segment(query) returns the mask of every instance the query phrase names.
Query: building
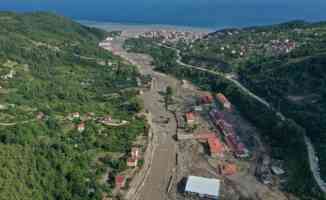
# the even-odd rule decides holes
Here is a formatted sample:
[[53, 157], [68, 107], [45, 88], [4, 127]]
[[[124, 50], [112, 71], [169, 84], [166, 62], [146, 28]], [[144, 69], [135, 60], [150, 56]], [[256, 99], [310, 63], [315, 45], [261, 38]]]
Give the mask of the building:
[[77, 125], [77, 129], [79, 132], [83, 132], [85, 129], [85, 123], [81, 122], [83, 123], [81, 123]]
[[139, 148], [135, 147], [134, 146], [131, 150], [131, 157], [133, 158], [137, 158], [138, 160], [139, 156]]
[[202, 96], [201, 95], [200, 102], [203, 104], [209, 104], [213, 103], [213, 96], [209, 94], [206, 95]]
[[78, 112], [73, 112], [75, 113], [71, 113], [68, 117], [69, 120], [79, 119], [80, 117], [80, 113]]
[[140, 152], [139, 148], [135, 147], [134, 146], [131, 150], [131, 157], [127, 159], [127, 166], [130, 167], [136, 167], [138, 166], [138, 162], [140, 155], [139, 150]]
[[42, 120], [45, 116], [46, 115], [42, 112], [38, 112], [36, 116], [37, 121], [38, 120]]
[[115, 185], [117, 188], [121, 188], [125, 187], [126, 181], [125, 177], [120, 175], [119, 175], [115, 177]]
[[285, 171], [281, 168], [276, 166], [272, 166], [271, 169], [273, 173], [274, 174], [278, 176], [285, 174]]
[[223, 107], [224, 109], [231, 110], [231, 106], [232, 106], [228, 99], [221, 93], [218, 93], [216, 96], [216, 97], [219, 102]]
[[195, 114], [192, 112], [188, 112], [188, 114], [187, 112], [185, 116], [186, 120], [186, 121], [188, 125], [193, 125], [195, 122]]
[[220, 165], [220, 171], [222, 175], [229, 176], [233, 175], [237, 173], [237, 166], [235, 164], [231, 164], [230, 163], [226, 164]]
[[127, 159], [127, 166], [130, 167], [137, 167], [138, 163], [138, 159], [136, 158], [131, 157]]
[[211, 178], [200, 177], [196, 176], [189, 176], [186, 183], [185, 191], [186, 193], [191, 194], [197, 195], [202, 198], [204, 198], [215, 199], [215, 200], [219, 199], [220, 187], [220, 180]]
[[207, 141], [209, 148], [211, 156], [214, 157], [222, 156], [224, 150], [223, 145], [217, 137], [211, 137], [207, 139]]

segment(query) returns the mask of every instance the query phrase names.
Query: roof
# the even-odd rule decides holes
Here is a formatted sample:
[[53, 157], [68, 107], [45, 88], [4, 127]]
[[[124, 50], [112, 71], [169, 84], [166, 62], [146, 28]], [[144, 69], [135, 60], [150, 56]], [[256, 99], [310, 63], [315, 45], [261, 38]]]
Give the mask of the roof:
[[121, 176], [119, 175], [115, 177], [115, 180], [116, 184], [123, 184], [125, 180], [124, 176]]
[[187, 113], [186, 114], [186, 118], [188, 121], [191, 120], [195, 120], [195, 116], [194, 113], [190, 112], [189, 112]]
[[211, 154], [212, 153], [221, 153], [223, 150], [223, 146], [222, 144], [217, 137], [211, 137], [213, 138], [208, 138], [208, 142]]
[[208, 195], [217, 197], [219, 196], [220, 186], [220, 180], [216, 179], [201, 177], [193, 176], [189, 176], [186, 184], [185, 191], [199, 194], [204, 195]]
[[205, 139], [217, 137], [215, 135], [215, 133], [211, 132], [204, 132], [202, 133], [196, 134], [194, 137], [197, 139]]
[[225, 94], [220, 93], [219, 92], [216, 96], [219, 101], [224, 104], [225, 103], [229, 103], [229, 100], [223, 95]]
[[222, 171], [224, 172], [221, 172], [225, 175], [232, 175], [236, 173], [237, 171], [237, 166], [234, 164], [227, 164], [223, 166]]
[[213, 101], [213, 96], [209, 94], [202, 96], [201, 99], [202, 103], [208, 104], [206, 103], [212, 103]]

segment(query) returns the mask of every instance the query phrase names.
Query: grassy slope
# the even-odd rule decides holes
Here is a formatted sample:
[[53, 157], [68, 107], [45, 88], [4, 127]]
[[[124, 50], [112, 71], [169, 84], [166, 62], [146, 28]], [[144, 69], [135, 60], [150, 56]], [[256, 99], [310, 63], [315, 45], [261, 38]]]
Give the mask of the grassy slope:
[[[0, 113], [0, 122], [20, 122], [26, 120], [32, 120], [27, 123], [8, 127], [0, 126], [0, 199], [75, 199], [100, 199], [103, 191], [109, 192], [110, 184], [104, 187], [98, 184], [97, 180], [107, 168], [111, 167], [113, 175], [124, 169], [124, 159], [115, 160], [109, 156], [105, 163], [93, 161], [100, 152], [102, 156], [106, 152], [124, 154], [129, 151], [132, 142], [137, 135], [144, 132], [144, 121], [131, 117], [140, 107], [133, 91], [122, 93], [122, 90], [135, 87], [137, 73], [134, 67], [122, 63], [120, 59], [97, 47], [99, 42], [107, 33], [103, 31], [82, 26], [66, 18], [46, 13], [36, 13], [20, 14], [1, 12], [0, 17], [0, 76], [5, 75], [12, 70], [16, 72], [14, 77], [8, 80], [0, 79], [0, 103], [8, 107]], [[92, 121], [86, 122], [86, 130], [82, 133], [78, 133], [73, 126], [79, 121], [71, 122], [64, 119], [68, 114], [77, 111], [82, 113], [93, 112], [97, 117], [109, 114], [117, 119], [124, 119], [131, 122], [128, 126], [117, 128], [107, 128]], [[48, 117], [42, 121], [33, 121], [38, 111], [43, 111]], [[114, 63], [110, 67], [105, 64], [109, 62]], [[93, 59], [86, 59], [80, 56], [89, 57]]]

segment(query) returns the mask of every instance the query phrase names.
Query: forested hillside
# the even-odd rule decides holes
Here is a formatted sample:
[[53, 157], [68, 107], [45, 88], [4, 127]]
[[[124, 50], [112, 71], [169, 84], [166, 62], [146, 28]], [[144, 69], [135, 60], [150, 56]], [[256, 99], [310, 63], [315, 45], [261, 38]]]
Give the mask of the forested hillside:
[[[46, 13], [37, 13], [19, 14], [3, 12], [0, 15], [0, 154], [0, 199], [63, 200], [101, 199], [101, 195], [104, 191], [110, 193], [113, 186], [112, 180], [107, 184], [100, 184], [100, 180], [108, 169], [113, 176], [125, 168], [125, 160], [124, 155], [129, 152], [133, 141], [139, 135], [144, 134], [145, 126], [145, 120], [133, 117], [141, 108], [141, 104], [136, 97], [135, 87], [138, 74], [134, 67], [124, 63], [118, 58], [98, 47], [98, 43], [108, 34], [104, 31], [86, 27], [60, 16]], [[117, 127], [110, 127], [99, 123], [97, 119], [109, 115], [112, 119], [129, 121], [128, 125]]]
[[326, 136], [325, 132], [326, 126], [326, 50], [324, 54], [322, 48], [318, 48], [318, 52], [312, 52], [308, 54], [297, 54], [297, 50], [286, 56], [271, 58], [264, 58], [258, 59], [247, 64], [240, 72], [240, 77], [243, 83], [247, 84], [251, 88], [258, 94], [274, 104], [274, 106], [288, 116], [292, 118], [305, 128], [309, 136], [312, 140], [317, 151], [323, 177], [326, 177], [326, 145]]

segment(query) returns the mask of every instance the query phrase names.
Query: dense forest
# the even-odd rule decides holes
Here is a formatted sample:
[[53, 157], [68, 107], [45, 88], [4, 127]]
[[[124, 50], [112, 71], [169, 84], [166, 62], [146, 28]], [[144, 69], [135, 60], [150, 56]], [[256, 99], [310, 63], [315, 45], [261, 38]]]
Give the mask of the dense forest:
[[[63, 17], [41, 12], [22, 14], [6, 12], [0, 12], [0, 159], [0, 199], [67, 200], [100, 199], [103, 192], [110, 194], [113, 183], [112, 179], [106, 184], [100, 184], [100, 180], [109, 168], [111, 177], [120, 172], [126, 167], [125, 156], [130, 149], [136, 137], [145, 133], [146, 123], [144, 119], [133, 116], [142, 109], [142, 105], [136, 95], [136, 78], [138, 74], [135, 67], [124, 63], [110, 53], [98, 47], [98, 43], [109, 34], [100, 30], [83, 26]], [[109, 116], [115, 119], [129, 121], [127, 125], [119, 127], [109, 127], [101, 124], [95, 119], [104, 116]], [[76, 125], [85, 124], [85, 129], [78, 132]], [[71, 118], [72, 114], [77, 112], [81, 115]]]
[[206, 90], [217, 92], [221, 91], [228, 96], [233, 104], [236, 105], [237, 109], [260, 130], [265, 141], [271, 145], [272, 149], [272, 156], [277, 159], [285, 160], [287, 164], [288, 178], [288, 182], [285, 189], [288, 191], [297, 195], [302, 199], [326, 199], [319, 190], [313, 178], [309, 167], [307, 150], [304, 141], [303, 137], [306, 133], [305, 129], [294, 121], [291, 116], [283, 121], [277, 114], [276, 109], [269, 109], [257, 101], [253, 99], [229, 81], [222, 76], [218, 76], [210, 73], [184, 67], [176, 62], [176, 56], [174, 50], [157, 45], [155, 41], [149, 41], [143, 37], [138, 39], [130, 39], [126, 41], [125, 48], [132, 52], [143, 53], [147, 53], [153, 57], [153, 61], [156, 67], [156, 70], [173, 75], [181, 79], [186, 79]]

